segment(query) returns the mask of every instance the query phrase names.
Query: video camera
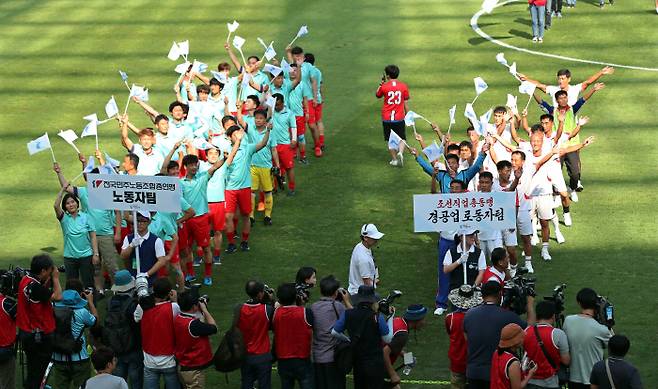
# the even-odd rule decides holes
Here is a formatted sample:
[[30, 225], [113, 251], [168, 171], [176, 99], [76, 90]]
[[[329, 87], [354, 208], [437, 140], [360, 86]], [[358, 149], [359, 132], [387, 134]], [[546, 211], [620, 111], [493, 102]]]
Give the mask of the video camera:
[[556, 317], [555, 324], [557, 328], [562, 328], [564, 321], [565, 297], [564, 292], [566, 288], [566, 284], [562, 284], [554, 287], [552, 295], [544, 298], [544, 300], [553, 302], [555, 306]]
[[527, 308], [527, 297], [529, 296], [536, 297], [535, 288], [536, 278], [532, 277], [523, 277], [527, 273], [527, 269], [518, 269], [516, 275], [512, 279], [505, 282], [501, 306], [514, 312], [520, 315], [526, 313]]
[[0, 270], [0, 293], [8, 297], [17, 298], [18, 291], [20, 280], [29, 273], [25, 270], [19, 267], [15, 267], [11, 266], [8, 270]]
[[261, 301], [261, 303], [266, 304], [274, 304], [276, 300], [275, 290], [266, 284], [264, 284], [264, 295]]
[[386, 316], [390, 316], [391, 314], [390, 308], [395, 299], [399, 298], [403, 293], [398, 290], [392, 290], [388, 296], [382, 299], [378, 303], [378, 307], [379, 312]]
[[295, 284], [296, 293], [296, 297], [298, 305], [304, 305], [310, 298], [310, 288], [312, 288], [312, 285], [307, 284], [303, 282]]
[[614, 326], [615, 322], [614, 315], [614, 307], [612, 303], [605, 297], [599, 295], [597, 301], [597, 308], [595, 314], [594, 319], [601, 324], [606, 326], [610, 329]]

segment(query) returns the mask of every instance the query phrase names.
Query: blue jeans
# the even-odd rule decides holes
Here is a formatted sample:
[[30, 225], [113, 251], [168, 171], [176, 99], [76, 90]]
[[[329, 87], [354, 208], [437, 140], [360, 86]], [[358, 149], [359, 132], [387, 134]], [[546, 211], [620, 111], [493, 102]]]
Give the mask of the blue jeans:
[[144, 369], [144, 389], [160, 389], [160, 378], [163, 377], [165, 382], [165, 389], [180, 389], [180, 383], [176, 367], [167, 368], [163, 369], [152, 369], [145, 366]]
[[130, 385], [131, 389], [142, 389], [143, 385], [143, 354], [141, 350], [138, 350], [118, 357], [116, 367], [112, 374], [124, 378]]
[[313, 372], [312, 365], [309, 359], [291, 358], [293, 359], [280, 359], [278, 362], [278, 373], [280, 377], [281, 385], [281, 389], [293, 389], [295, 386], [295, 381], [299, 381], [299, 389], [313, 389]]
[[533, 37], [543, 38], [544, 34], [545, 22], [545, 6], [539, 6], [531, 5], [530, 10], [532, 22], [532, 29]]
[[[263, 358], [258, 355], [255, 360], [250, 360], [249, 356], [241, 366], [241, 389], [253, 389], [255, 383], [257, 380], [259, 389], [271, 389], [271, 379], [272, 363], [271, 358]], [[257, 360], [260, 357], [261, 360]]]
[[448, 308], [447, 301], [448, 303], [448, 295], [450, 291], [450, 274], [444, 273], [443, 268], [443, 261], [447, 252], [456, 246], [454, 240], [448, 240], [441, 237], [438, 242], [438, 292], [436, 296], [436, 306], [444, 309]]

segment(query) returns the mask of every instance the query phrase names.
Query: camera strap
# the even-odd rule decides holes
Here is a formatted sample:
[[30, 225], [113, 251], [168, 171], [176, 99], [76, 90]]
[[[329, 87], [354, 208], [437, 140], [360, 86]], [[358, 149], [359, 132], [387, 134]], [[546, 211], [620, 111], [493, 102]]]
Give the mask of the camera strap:
[[335, 303], [335, 301], [332, 301], [332, 307], [335, 313], [337, 321], [339, 319], [339, 315], [336, 308]]
[[535, 325], [533, 325], [534, 332], [539, 345], [546, 359], [552, 368], [555, 369], [558, 367], [549, 355], [545, 347], [543, 340], [542, 340], [538, 331], [538, 327], [535, 323]]
[[612, 389], [616, 389], [614, 382], [612, 378], [611, 372], [609, 364], [609, 358], [606, 358], [605, 360], [605, 364], [607, 377], [609, 381], [610, 385]]

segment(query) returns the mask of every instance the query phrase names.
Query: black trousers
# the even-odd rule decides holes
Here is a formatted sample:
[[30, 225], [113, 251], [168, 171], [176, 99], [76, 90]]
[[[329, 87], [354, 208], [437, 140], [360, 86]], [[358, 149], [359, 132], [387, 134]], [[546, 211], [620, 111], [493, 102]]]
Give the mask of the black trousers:
[[354, 378], [354, 389], [380, 389], [384, 388], [384, 382], [386, 371], [383, 359], [379, 360], [365, 360], [355, 361], [353, 370]]
[[346, 389], [346, 380], [345, 375], [340, 373], [333, 362], [329, 363], [314, 363], [315, 383], [315, 389]]
[[26, 367], [26, 378], [24, 385], [24, 389], [39, 389], [43, 377], [52, 355], [52, 334], [47, 335], [41, 334], [41, 340], [37, 342], [33, 334], [20, 330], [19, 335], [23, 350], [25, 354], [27, 366]]
[[474, 379], [467, 378], [467, 389], [489, 389], [490, 387], [490, 381], [489, 381]]
[[552, 0], [551, 6], [552, 10], [553, 11], [561, 13], [563, 4], [563, 0]]
[[569, 178], [569, 186], [573, 191], [577, 188], [581, 175], [581, 163], [578, 150], [574, 152], [566, 153], [562, 158], [562, 162], [566, 167]]

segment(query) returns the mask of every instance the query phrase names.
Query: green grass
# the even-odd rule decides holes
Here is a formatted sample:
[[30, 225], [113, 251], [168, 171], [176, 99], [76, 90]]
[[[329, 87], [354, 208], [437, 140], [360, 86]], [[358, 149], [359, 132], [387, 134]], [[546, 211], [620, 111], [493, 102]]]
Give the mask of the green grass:
[[[472, 77], [482, 76], [490, 86], [475, 105], [477, 113], [504, 102], [506, 94], [515, 90], [517, 84], [493, 58], [501, 49], [473, 33], [468, 23], [481, 1], [330, 1], [322, 2], [288, 1], [237, 8], [234, 3], [203, 1], [193, 3], [155, 2], [4, 1], [0, 5], [0, 49], [3, 109], [0, 214], [5, 227], [0, 232], [0, 265], [27, 265], [31, 256], [43, 249], [61, 260], [62, 237], [51, 207], [58, 187], [47, 152], [28, 157], [24, 144], [47, 130], [66, 176], [75, 176], [80, 170], [72, 149], [54, 134], [60, 129], [82, 129], [84, 115], [101, 111], [110, 95], [115, 95], [121, 107], [127, 94], [116, 70], [126, 70], [132, 82], [148, 85], [153, 106], [164, 110], [173, 97], [174, 63], [165, 58], [172, 40], [190, 39], [191, 56], [213, 65], [226, 58], [223, 48], [227, 21], [239, 20], [239, 34], [247, 39], [246, 54], [262, 54], [255, 37], [273, 41], [280, 54], [301, 24], [308, 24], [310, 33], [298, 43], [315, 54], [326, 80], [325, 107], [328, 151], [325, 158], [297, 167], [299, 192], [294, 199], [279, 196], [275, 198], [274, 227], [266, 229], [258, 223], [253, 232], [251, 253], [225, 257], [210, 294], [212, 310], [224, 330], [230, 321], [230, 307], [243, 299], [243, 281], [254, 276], [274, 286], [292, 280], [299, 265], [317, 266], [319, 277], [332, 273], [346, 281], [350, 254], [361, 224], [372, 221], [387, 235], [376, 251], [383, 290], [397, 288], [405, 292], [397, 307], [419, 302], [432, 307], [436, 281], [436, 234], [413, 234], [411, 195], [429, 192], [429, 179], [412, 161], [402, 169], [389, 169], [379, 116], [380, 102], [373, 97], [382, 68], [392, 62], [402, 69], [400, 78], [410, 85], [412, 109], [447, 127], [447, 108], [458, 103], [458, 124], [453, 134], [464, 134], [463, 106], [474, 97]], [[651, 289], [657, 272], [658, 226], [655, 208], [658, 190], [655, 131], [658, 73], [620, 69], [604, 80], [607, 85], [581, 111], [593, 119], [583, 132], [597, 135], [597, 143], [583, 153], [583, 181], [586, 188], [573, 208], [574, 228], [562, 228], [568, 243], [554, 248], [552, 264], [536, 263], [539, 295], [547, 295], [554, 284], [567, 282], [568, 312], [575, 312], [575, 292], [586, 285], [611, 298], [617, 313], [616, 331], [628, 334], [633, 343], [629, 358], [639, 368], [646, 387], [658, 387], [658, 375], [655, 370], [656, 298]], [[480, 24], [488, 34], [516, 46], [580, 58], [651, 67], [658, 63], [658, 36], [651, 2], [623, 2], [599, 11], [590, 0], [564, 11], [565, 17], [555, 21], [542, 46], [534, 45], [523, 36], [530, 32], [526, 7], [518, 2], [481, 17]], [[410, 379], [448, 380], [447, 339], [440, 320], [430, 317], [429, 324], [408, 347], [420, 361]], [[555, 60], [504, 50], [508, 61], [517, 61], [519, 71], [550, 83], [558, 68], [569, 67], [576, 82], [599, 70], [599, 66]], [[100, 127], [100, 145], [115, 158], [121, 154], [118, 131], [112, 123]], [[137, 125], [146, 126], [149, 122], [134, 105], [129, 111]], [[77, 144], [87, 155], [93, 151], [93, 139], [84, 139]], [[225, 386], [223, 377], [211, 371], [208, 382]], [[239, 374], [231, 374], [229, 387], [238, 387]], [[430, 132], [421, 123], [418, 129], [428, 137]], [[530, 116], [537, 117], [540, 112], [533, 105]]]

